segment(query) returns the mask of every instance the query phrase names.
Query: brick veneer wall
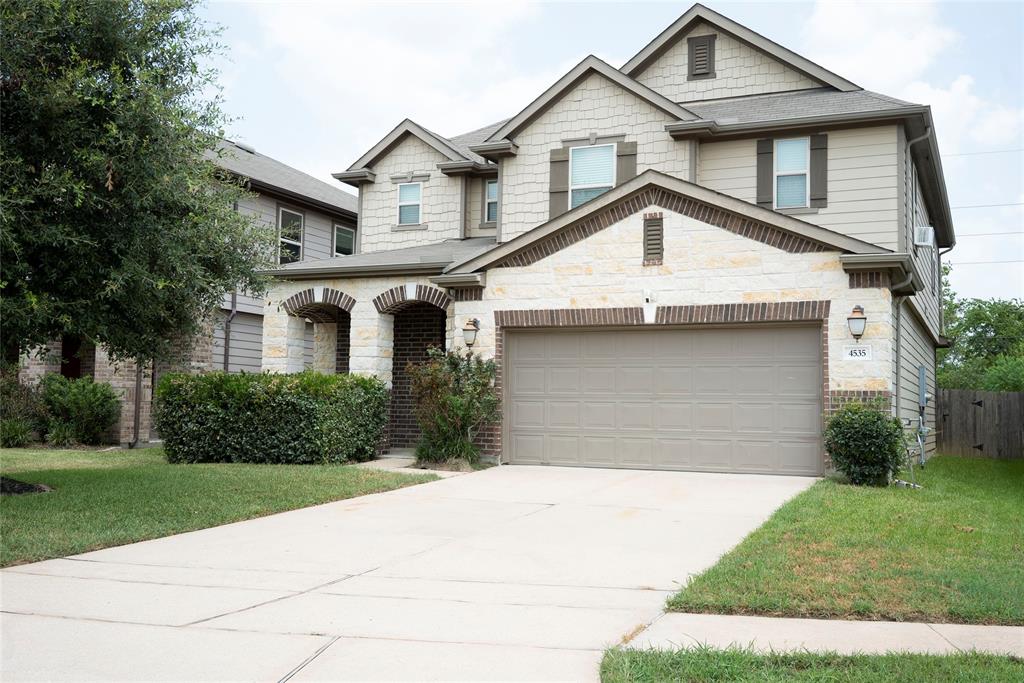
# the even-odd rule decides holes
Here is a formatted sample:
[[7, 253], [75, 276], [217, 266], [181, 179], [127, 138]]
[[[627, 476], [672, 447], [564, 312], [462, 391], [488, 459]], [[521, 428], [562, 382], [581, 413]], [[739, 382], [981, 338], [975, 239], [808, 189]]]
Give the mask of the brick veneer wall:
[[350, 370], [351, 325], [351, 315], [346, 311], [339, 309], [337, 316], [336, 362], [335, 371], [338, 374], [348, 374]]
[[391, 419], [389, 429], [389, 440], [391, 448], [404, 448], [416, 446], [420, 432], [414, 413], [410, 379], [405, 367], [410, 363], [417, 363], [426, 360], [428, 347], [435, 346], [444, 348], [447, 316], [445, 311], [427, 303], [411, 303], [395, 314], [391, 411]]

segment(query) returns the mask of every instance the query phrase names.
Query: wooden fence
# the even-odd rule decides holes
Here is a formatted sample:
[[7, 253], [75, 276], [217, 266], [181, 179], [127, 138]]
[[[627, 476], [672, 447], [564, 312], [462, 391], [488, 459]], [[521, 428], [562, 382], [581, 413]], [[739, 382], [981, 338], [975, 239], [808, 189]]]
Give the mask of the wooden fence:
[[1024, 392], [992, 392], [965, 390], [939, 389], [937, 405], [937, 452], [943, 454], [1004, 459], [1024, 459]]

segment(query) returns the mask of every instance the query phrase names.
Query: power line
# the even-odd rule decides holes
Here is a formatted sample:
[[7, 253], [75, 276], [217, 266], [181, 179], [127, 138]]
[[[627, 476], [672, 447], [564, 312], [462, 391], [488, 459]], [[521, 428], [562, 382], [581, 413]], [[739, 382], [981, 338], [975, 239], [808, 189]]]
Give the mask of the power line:
[[966, 233], [958, 234], [957, 238], [965, 237], [982, 236], [1009, 235], [1019, 235], [1024, 236], [1024, 231], [1009, 231], [1005, 232], [999, 232], [977, 233]]
[[989, 261], [968, 261], [948, 262], [950, 266], [969, 265], [992, 264], [1001, 264], [1024, 263], [1024, 259], [1019, 259], [1015, 260]]
[[948, 157], [969, 156], [993, 154], [1007, 153], [1011, 153], [1024, 151], [1024, 148], [1016, 148], [1012, 149], [993, 150], [983, 151], [949, 154], [945, 154], [941, 156]]
[[968, 209], [985, 208], [1002, 207], [1019, 206], [1024, 205], [1024, 202], [1015, 202], [1017, 203], [994, 204], [972, 205], [957, 206], [949, 207], [952, 209]]

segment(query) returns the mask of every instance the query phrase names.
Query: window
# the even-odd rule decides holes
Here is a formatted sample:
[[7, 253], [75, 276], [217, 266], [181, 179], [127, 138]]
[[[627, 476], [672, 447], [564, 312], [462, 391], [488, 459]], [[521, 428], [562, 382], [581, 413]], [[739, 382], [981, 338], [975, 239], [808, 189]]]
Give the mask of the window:
[[809, 138], [776, 139], [774, 153], [774, 207], [778, 209], [807, 207], [809, 194], [809, 175], [810, 149]]
[[403, 183], [398, 185], [398, 225], [418, 225], [421, 221], [421, 205], [422, 183], [414, 182], [416, 183]]
[[334, 255], [339, 256], [350, 255], [354, 253], [355, 237], [355, 231], [350, 227], [339, 224], [334, 224]]
[[497, 221], [498, 207], [498, 180], [487, 180], [485, 184], [485, 222], [491, 223]]
[[612, 189], [615, 183], [615, 174], [616, 144], [608, 144], [582, 147], [574, 147], [570, 149], [569, 166], [569, 208], [572, 209]]
[[300, 261], [302, 257], [302, 244], [304, 221], [304, 215], [299, 212], [279, 206], [278, 213], [279, 241], [279, 264], [285, 264]]

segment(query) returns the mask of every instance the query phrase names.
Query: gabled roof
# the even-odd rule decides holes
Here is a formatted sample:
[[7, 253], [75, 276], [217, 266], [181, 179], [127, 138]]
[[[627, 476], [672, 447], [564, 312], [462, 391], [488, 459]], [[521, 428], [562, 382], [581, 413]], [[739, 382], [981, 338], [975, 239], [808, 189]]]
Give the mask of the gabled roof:
[[804, 119], [809, 117], [842, 116], [880, 112], [919, 111], [922, 106], [865, 90], [841, 92], [828, 88], [804, 90], [689, 103], [685, 105], [703, 120], [713, 121], [720, 126], [726, 126], [755, 123], [773, 123]]
[[704, 22], [730, 34], [755, 49], [766, 54], [815, 80], [844, 92], [861, 89], [857, 85], [724, 16], [698, 3], [694, 5], [633, 57], [623, 65], [621, 71], [632, 78], [642, 72], [680, 37], [698, 23]]
[[507, 121], [488, 136], [484, 142], [492, 142], [506, 139], [514, 135], [543, 113], [585, 78], [593, 73], [599, 74], [678, 120], [692, 120], [698, 118], [685, 108], [646, 86], [625, 75], [620, 71], [595, 56], [591, 55], [584, 59], [514, 117]]
[[295, 201], [317, 205], [330, 210], [356, 214], [359, 202], [355, 196], [265, 155], [256, 152], [253, 148], [223, 139], [214, 150], [210, 150], [203, 155], [219, 167], [236, 175], [249, 179], [252, 189], [277, 193]]
[[[482, 253], [452, 264], [444, 273], [466, 273], [483, 270], [510, 257], [523, 252], [539, 241], [572, 227], [589, 217], [635, 197], [639, 194], [651, 189], [684, 196], [733, 214], [739, 214], [793, 236], [814, 242], [845, 253], [870, 254], [889, 253], [881, 247], [758, 206], [654, 170], [648, 170], [592, 200], [529, 231]], [[623, 209], [624, 216], [629, 209]]]
[[386, 154], [407, 135], [413, 135], [437, 151], [450, 161], [460, 161], [471, 160], [450, 141], [426, 129], [409, 119], [405, 119], [367, 152], [349, 167], [349, 171], [360, 170], [370, 167]]

